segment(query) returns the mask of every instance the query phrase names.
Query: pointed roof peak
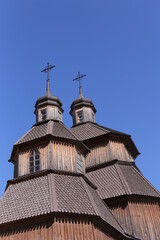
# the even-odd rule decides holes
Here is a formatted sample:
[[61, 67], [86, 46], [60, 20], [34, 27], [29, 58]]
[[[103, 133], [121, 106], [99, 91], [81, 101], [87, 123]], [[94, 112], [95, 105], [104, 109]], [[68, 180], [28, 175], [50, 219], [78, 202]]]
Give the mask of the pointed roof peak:
[[50, 90], [50, 86], [49, 79], [47, 79], [46, 91], [45, 96], [49, 97], [53, 96]]

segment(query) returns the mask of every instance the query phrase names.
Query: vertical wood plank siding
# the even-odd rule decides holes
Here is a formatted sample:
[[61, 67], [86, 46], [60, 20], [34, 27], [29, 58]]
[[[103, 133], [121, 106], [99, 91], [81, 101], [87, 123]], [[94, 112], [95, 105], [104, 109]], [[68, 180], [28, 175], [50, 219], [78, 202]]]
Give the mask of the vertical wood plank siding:
[[30, 152], [28, 151], [26, 152], [22, 152], [19, 154], [18, 169], [18, 175], [21, 176], [29, 173], [29, 158]]
[[74, 172], [75, 170], [75, 150], [74, 145], [65, 143], [57, 142], [52, 142], [52, 161], [53, 169], [68, 171]]
[[127, 206], [118, 205], [116, 206], [111, 208], [112, 213], [113, 213], [117, 220], [123, 227], [125, 231], [131, 234], [135, 233], [134, 234], [135, 237], [146, 240], [146, 239], [150, 239], [159, 240], [160, 238], [160, 209], [158, 203], [154, 202], [134, 201], [130, 202], [129, 202]]
[[102, 144], [103, 143], [95, 144], [92, 148], [91, 146], [91, 151], [86, 158], [86, 167], [90, 167], [95, 165], [107, 162], [115, 159], [125, 161], [133, 161], [133, 158], [127, 150], [123, 143], [120, 142], [110, 141]]
[[[29, 174], [30, 172], [30, 164], [29, 160], [32, 149], [27, 151], [22, 151], [19, 153], [18, 166], [18, 176], [23, 176], [21, 175]], [[40, 154], [40, 170], [41, 170], [49, 168], [48, 153], [49, 151], [49, 145], [45, 146], [40, 146], [36, 148], [39, 150]]]
[[110, 141], [109, 142], [111, 154], [111, 158], [113, 158], [110, 160], [115, 159], [127, 161], [133, 161], [133, 158], [132, 157], [127, 150], [123, 143], [120, 142]]
[[[65, 171], [74, 172], [82, 172], [84, 169], [84, 160], [82, 155], [78, 152], [73, 144], [58, 142], [54, 141], [45, 146], [40, 146], [36, 148], [39, 150], [40, 156], [40, 170], [51, 169], [61, 170]], [[31, 173], [30, 172], [29, 160], [32, 149], [31, 150], [21, 151], [19, 154], [19, 158], [15, 164], [15, 174], [14, 172], [15, 177], [20, 176], [27, 174]], [[78, 162], [76, 163], [76, 158]]]
[[[40, 153], [40, 169], [42, 170], [49, 169], [53, 169], [66, 171], [73, 172], [84, 172], [84, 166], [89, 167], [116, 159], [124, 161], [133, 161], [133, 159], [125, 147], [123, 143], [119, 142], [111, 141], [103, 143], [93, 145], [90, 152], [85, 159], [76, 148], [73, 144], [66, 143], [54, 141], [49, 143], [49, 144], [45, 146], [41, 146], [37, 147]], [[15, 175], [17, 174], [16, 172], [18, 169], [18, 177], [29, 173], [29, 161], [30, 151], [24, 151], [19, 153], [18, 166], [15, 163]]]
[[97, 228], [94, 228], [95, 240], [113, 240], [113, 238], [107, 235], [101, 231]]
[[18, 177], [18, 164], [19, 160], [18, 162], [18, 157], [17, 157], [14, 164], [14, 178]]
[[113, 238], [109, 236], [106, 235], [97, 228], [95, 228], [91, 221], [78, 220], [68, 219], [55, 218], [54, 221], [32, 227], [25, 227], [20, 229], [12, 230], [11, 230], [7, 232], [0, 232], [0, 240], [52, 240], [112, 240]]

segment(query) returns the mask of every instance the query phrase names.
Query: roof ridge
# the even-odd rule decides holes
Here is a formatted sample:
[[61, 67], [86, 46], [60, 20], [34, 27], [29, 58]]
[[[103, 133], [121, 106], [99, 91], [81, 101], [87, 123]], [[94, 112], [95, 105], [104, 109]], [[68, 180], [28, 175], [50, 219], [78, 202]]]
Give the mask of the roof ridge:
[[120, 165], [116, 165], [115, 163], [115, 168], [119, 177], [120, 180], [123, 186], [126, 193], [126, 194], [130, 194], [128, 195], [132, 194], [131, 190], [122, 172], [119, 166]]
[[92, 122], [88, 121], [90, 122], [87, 122], [88, 124], [93, 125], [97, 128], [102, 130], [106, 133], [108, 133], [107, 130], [107, 128], [103, 128], [105, 127], [99, 125], [99, 124]]
[[50, 199], [51, 207], [51, 212], [57, 212], [58, 210], [57, 204], [56, 193], [55, 183], [54, 179], [54, 175], [55, 174], [51, 173], [46, 176], [48, 176], [49, 186]]
[[106, 131], [107, 134], [107, 131], [113, 133], [111, 132], [123, 135], [130, 137], [131, 137], [131, 135], [120, 131], [115, 130], [111, 128], [106, 127], [94, 122], [87, 122], [93, 124], [94, 125], [98, 128], [104, 131]]
[[[105, 219], [105, 215], [99, 211], [98, 206], [97, 208], [97, 204], [94, 199], [91, 192], [90, 191], [87, 186], [87, 184], [85, 180], [83, 178], [84, 183], [83, 181], [82, 183], [86, 191], [91, 202], [92, 203], [95, 210], [99, 217], [108, 224], [112, 227], [116, 229], [119, 233], [121, 231], [116, 228], [115, 227], [115, 226]], [[113, 218], [115, 221], [119, 226], [122, 232], [120, 233], [123, 234], [121, 233], [125, 234], [125, 232], [123, 228], [119, 223], [111, 211], [107, 205], [100, 197], [96, 190], [94, 189], [90, 186], [95, 192], [101, 202], [105, 207], [110, 214]]]
[[96, 123], [94, 124], [96, 124], [100, 127], [107, 130], [111, 132], [116, 132], [114, 133], [125, 135], [131, 137], [131, 135], [120, 131], [114, 130], [114, 129], [103, 126]]
[[86, 185], [86, 180], [85, 182], [84, 178], [80, 178], [83, 186], [88, 196], [88, 197], [92, 204], [94, 210], [97, 216], [101, 215], [100, 214], [96, 204], [92, 196], [92, 195], [88, 189]]
[[81, 140], [77, 140], [79, 139], [67, 128], [63, 122], [59, 122], [62, 126], [63, 124], [63, 126], [75, 139], [76, 140], [80, 141]]
[[149, 181], [145, 178], [141, 172], [136, 169], [136, 166], [132, 165], [133, 169], [147, 182], [154, 190], [157, 194], [158, 192], [158, 194], [160, 198], [160, 193]]
[[84, 148], [87, 149], [88, 152], [90, 152], [90, 150], [87, 146], [87, 145], [83, 143], [84, 142], [80, 140], [69, 130], [71, 129], [67, 128], [61, 121], [61, 123], [65, 128], [75, 139], [77, 141], [82, 145], [83, 145]]

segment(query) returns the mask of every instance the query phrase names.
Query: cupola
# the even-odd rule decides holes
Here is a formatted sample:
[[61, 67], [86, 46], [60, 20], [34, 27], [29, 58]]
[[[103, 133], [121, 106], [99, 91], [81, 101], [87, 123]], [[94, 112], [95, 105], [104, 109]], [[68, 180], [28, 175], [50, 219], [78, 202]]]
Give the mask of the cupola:
[[81, 80], [82, 78], [86, 76], [87, 75], [83, 75], [78, 72], [78, 76], [73, 80], [75, 81], [79, 81], [79, 96], [76, 100], [75, 99], [71, 105], [70, 115], [72, 116], [73, 124], [74, 125], [76, 125], [85, 122], [89, 121], [91, 122], [95, 122], [95, 116], [96, 110], [94, 105], [91, 99], [87, 98], [84, 97], [82, 93]]
[[41, 72], [47, 72], [47, 84], [46, 91], [45, 95], [37, 99], [35, 106], [35, 112], [34, 112], [36, 116], [36, 123], [42, 122], [48, 120], [55, 120], [62, 121], [62, 113], [63, 115], [62, 103], [57, 96], [53, 96], [50, 90], [49, 79], [49, 72], [54, 66], [49, 65], [49, 63], [48, 62], [47, 67]]

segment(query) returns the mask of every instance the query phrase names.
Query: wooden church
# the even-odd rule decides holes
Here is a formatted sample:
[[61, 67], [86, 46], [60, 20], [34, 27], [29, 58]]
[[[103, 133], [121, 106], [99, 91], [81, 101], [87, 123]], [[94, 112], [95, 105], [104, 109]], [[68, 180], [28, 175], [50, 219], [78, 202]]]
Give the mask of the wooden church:
[[[63, 122], [63, 113], [62, 104], [58, 97], [52, 95], [50, 89], [48, 76], [46, 93], [36, 101], [35, 108], [36, 122], [26, 134], [14, 144], [10, 159], [9, 161], [14, 164], [14, 179], [8, 181], [5, 191], [0, 201], [0, 239], [7, 240], [119, 240], [130, 239], [141, 240], [160, 240], [160, 194], [145, 178], [135, 164], [135, 160], [139, 153], [130, 135], [101, 126], [95, 122], [95, 117], [96, 109], [91, 99], [86, 98], [82, 95], [81, 84], [79, 97], [71, 104], [70, 114], [73, 120], [73, 127], [67, 128]], [[49, 72], [52, 66], [48, 65], [45, 71]], [[77, 78], [80, 82], [82, 75], [79, 74]]]

